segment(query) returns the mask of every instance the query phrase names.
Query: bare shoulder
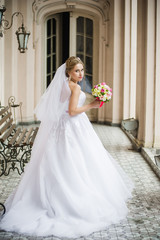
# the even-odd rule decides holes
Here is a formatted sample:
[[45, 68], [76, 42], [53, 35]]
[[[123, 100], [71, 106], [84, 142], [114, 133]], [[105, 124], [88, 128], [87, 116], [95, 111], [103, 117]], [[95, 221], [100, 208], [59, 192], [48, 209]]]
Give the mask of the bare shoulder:
[[71, 90], [71, 92], [74, 92], [79, 93], [81, 89], [81, 87], [77, 84], [73, 82], [70, 81], [69, 84], [69, 86]]

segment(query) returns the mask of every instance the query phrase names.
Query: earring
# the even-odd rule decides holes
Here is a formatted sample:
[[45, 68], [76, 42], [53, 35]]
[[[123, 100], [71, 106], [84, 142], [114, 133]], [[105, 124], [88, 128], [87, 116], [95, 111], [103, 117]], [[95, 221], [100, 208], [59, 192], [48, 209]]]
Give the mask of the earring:
[[68, 79], [70, 82], [71, 78], [71, 77], [70, 74]]

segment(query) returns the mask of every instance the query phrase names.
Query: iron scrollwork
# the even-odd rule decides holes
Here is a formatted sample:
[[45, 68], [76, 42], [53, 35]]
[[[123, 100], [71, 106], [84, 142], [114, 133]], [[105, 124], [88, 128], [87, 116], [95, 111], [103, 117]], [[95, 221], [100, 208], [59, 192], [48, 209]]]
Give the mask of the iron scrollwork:
[[30, 145], [20, 146], [13, 146], [9, 147], [9, 146], [3, 143], [1, 143], [0, 150], [0, 177], [3, 175], [8, 176], [11, 170], [15, 171], [16, 169], [19, 175], [21, 175], [24, 171], [24, 169], [27, 163], [29, 162], [31, 154], [31, 147]]
[[[3, 209], [2, 215], [4, 215], [6, 211], [6, 209], [4, 205], [5, 204], [0, 203], [0, 205]], [[1, 212], [1, 211], [0, 210], [0, 212]]]

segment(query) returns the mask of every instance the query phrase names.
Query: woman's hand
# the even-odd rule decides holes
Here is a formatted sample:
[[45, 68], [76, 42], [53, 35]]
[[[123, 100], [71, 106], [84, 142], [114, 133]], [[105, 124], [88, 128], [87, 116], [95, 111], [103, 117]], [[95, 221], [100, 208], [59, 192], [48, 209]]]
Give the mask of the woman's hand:
[[99, 108], [100, 107], [100, 103], [102, 103], [98, 100], [94, 100], [94, 101], [90, 103], [92, 109], [93, 108]]

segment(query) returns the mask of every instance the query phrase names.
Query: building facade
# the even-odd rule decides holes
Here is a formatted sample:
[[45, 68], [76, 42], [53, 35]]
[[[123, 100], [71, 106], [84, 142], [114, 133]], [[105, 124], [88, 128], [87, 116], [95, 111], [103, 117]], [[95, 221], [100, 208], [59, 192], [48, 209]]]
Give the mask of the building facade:
[[81, 57], [85, 64], [86, 68], [86, 78], [82, 85], [82, 89], [86, 92], [88, 102], [92, 98], [90, 92], [93, 85], [99, 82], [106, 82], [113, 90], [113, 97], [111, 101], [98, 110], [93, 110], [88, 113], [90, 120], [112, 124], [120, 124], [123, 119], [136, 118], [139, 122], [137, 141], [145, 147], [151, 147], [160, 148], [160, 101], [159, 97], [160, 87], [160, 47], [158, 43], [160, 40], [160, 0], [26, 0], [11, 0], [9, 1], [1, 0], [0, 3], [6, 7], [5, 18], [9, 20], [14, 12], [21, 12], [24, 17], [24, 22], [31, 34], [28, 43], [28, 50], [23, 54], [18, 51], [17, 46], [17, 41], [15, 33], [21, 22], [20, 17], [15, 17], [12, 28], [4, 33], [4, 37], [0, 39], [0, 100], [2, 105], [7, 105], [9, 96], [15, 96], [17, 101], [23, 103], [22, 107], [23, 113], [23, 121], [28, 122], [36, 120], [33, 111], [41, 96], [54, 76], [56, 68], [62, 64], [69, 56], [76, 55]]

